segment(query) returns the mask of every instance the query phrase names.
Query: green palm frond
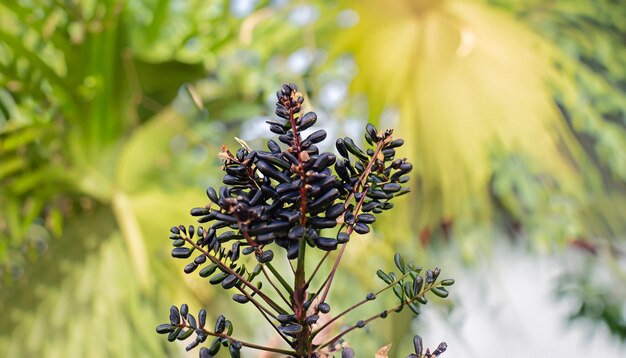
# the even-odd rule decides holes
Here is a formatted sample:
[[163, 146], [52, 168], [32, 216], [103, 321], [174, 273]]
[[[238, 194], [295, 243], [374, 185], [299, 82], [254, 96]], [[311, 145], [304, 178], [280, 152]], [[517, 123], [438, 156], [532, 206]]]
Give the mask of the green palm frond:
[[[151, 331], [144, 327], [147, 318], [156, 321], [158, 317], [153, 317], [154, 296], [146, 296], [132, 271], [132, 259], [120, 235], [116, 230], [114, 216], [104, 208], [100, 208], [81, 218], [65, 231], [69, 237], [81, 237], [80, 241], [66, 240], [60, 245], [54, 245], [44, 258], [31, 266], [26, 275], [11, 291], [3, 291], [0, 303], [0, 311], [6, 314], [12, 328], [10, 334], [4, 333], [0, 338], [0, 346], [6, 357], [44, 356], [55, 357], [73, 357], [90, 356], [99, 357], [124, 356], [151, 357], [161, 355], [166, 348], [150, 336]], [[19, 301], [19, 307], [12, 305], [14, 301]], [[98, 227], [98, 231], [92, 231], [91, 227]]]
[[[613, 181], [623, 186], [622, 174], [626, 141], [624, 126], [602, 117], [611, 114], [623, 121], [625, 94], [606, 80], [618, 81], [624, 64], [616, 54], [607, 53], [603, 57], [614, 64], [605, 76], [580, 65], [577, 57], [569, 56], [566, 49], [579, 46], [575, 40], [563, 46], [555, 41], [562, 35], [545, 36], [508, 12], [473, 1], [408, 1], [399, 0], [383, 4], [373, 1], [346, 3], [358, 10], [361, 20], [359, 25], [345, 36], [340, 48], [353, 52], [360, 70], [352, 89], [368, 94], [371, 118], [377, 118], [390, 106], [398, 109], [400, 116], [400, 131], [413, 145], [404, 154], [418, 159], [416, 167], [420, 179], [407, 213], [403, 225], [426, 235], [452, 222], [461, 230], [476, 222], [491, 223], [496, 213], [494, 207], [504, 212], [516, 226], [520, 224], [533, 236], [541, 236], [541, 231], [552, 239], [538, 242], [551, 246], [551, 241], [579, 236], [596, 235], [623, 228], [596, 223], [593, 227], [584, 224], [585, 214], [598, 198], [606, 195], [604, 165]], [[537, 6], [537, 17], [527, 8], [523, 16], [532, 20], [551, 12], [552, 16], [568, 14], [570, 19], [577, 19], [576, 9], [587, 6], [582, 2], [559, 7], [543, 3]], [[580, 138], [586, 135], [594, 137], [592, 143], [586, 144]], [[600, 98], [610, 90], [612, 100]], [[561, 223], [550, 225], [551, 220], [558, 217]], [[562, 29], [557, 22], [552, 22], [554, 29]], [[572, 225], [562, 225], [568, 221], [581, 223]], [[597, 38], [603, 37], [602, 30], [598, 30]], [[586, 41], [578, 49], [584, 52]]]
[[[241, 20], [229, 16], [228, 1], [196, 1], [183, 4], [166, 1], [83, 1], [67, 4], [50, 1], [39, 7], [27, 2], [0, 3], [0, 37], [0, 82], [5, 89], [0, 94], [0, 168], [3, 172], [0, 184], [0, 267], [4, 278], [0, 300], [0, 316], [11, 315], [12, 329], [0, 334], [0, 350], [12, 356], [134, 356], [177, 355], [175, 351], [165, 351], [153, 330], [152, 313], [165, 309], [155, 297], [171, 300], [184, 297], [191, 303], [212, 298], [200, 286], [171, 293], [173, 280], [180, 280], [180, 268], [163, 263], [169, 255], [162, 244], [169, 223], [187, 221], [186, 208], [198, 205], [206, 179], [203, 163], [218, 160], [212, 156], [224, 139], [213, 134], [230, 128], [208, 123], [191, 123], [196, 118], [206, 119], [206, 111], [197, 111], [184, 88], [177, 94], [181, 84], [213, 73], [196, 87], [212, 111], [212, 118], [242, 120], [241, 96], [251, 100], [248, 112], [261, 113], [263, 89], [276, 81], [260, 67], [247, 78], [240, 73], [241, 65], [254, 69], [252, 61], [263, 61], [235, 40]], [[19, 337], [36, 328], [37, 332], [58, 331], [48, 339], [25, 345]], [[274, 24], [261, 35], [270, 38], [281, 28]], [[68, 346], [68, 334], [81, 342]], [[212, 51], [225, 48], [219, 60]], [[298, 28], [294, 26], [289, 36], [297, 36]], [[232, 59], [236, 66], [225, 67]]]
[[[173, 218], [169, 210], [184, 210], [160, 197], [160, 201], [150, 203], [159, 210], [156, 215], [140, 205], [153, 190], [169, 180], [169, 193], [178, 197], [177, 203], [183, 208], [194, 205], [184, 187], [166, 174], [176, 163], [168, 146], [174, 136], [188, 136], [188, 122], [167, 106], [184, 80], [199, 74], [194, 66], [178, 66], [167, 83], [173, 87], [165, 91], [143, 90], [141, 76], [150, 77], [165, 71], [156, 64], [148, 64], [134, 57], [125, 31], [133, 31], [132, 27], [122, 28], [122, 22], [136, 14], [126, 12], [123, 1], [81, 1], [71, 6], [52, 1], [38, 6], [25, 2], [0, 3], [0, 208], [0, 269], [1, 277], [0, 315], [11, 318], [11, 329], [0, 334], [0, 351], [10, 357], [39, 356], [156, 356], [168, 351], [152, 333], [155, 322], [143, 326], [157, 307], [164, 308], [156, 298], [174, 294], [155, 285], [179, 279], [179, 272], [166, 269], [159, 258], [168, 254], [157, 250], [155, 240], [147, 240], [168, 231], [164, 224]], [[160, 173], [147, 173], [145, 160], [161, 161]], [[160, 215], [167, 216], [158, 226], [153, 220]], [[141, 151], [161, 156], [143, 156]], [[125, 159], [118, 165], [118, 157]]]
[[[526, 238], [541, 251], [583, 242], [602, 254], [588, 258], [594, 264], [623, 278], [623, 270], [611, 263], [621, 259], [620, 252], [626, 228], [623, 218], [626, 214], [626, 182], [623, 171], [626, 160], [626, 93], [625, 88], [626, 48], [624, 44], [624, 5], [613, 1], [588, 2], [421, 0], [396, 0], [383, 3], [375, 1], [345, 1], [344, 6], [357, 10], [360, 20], [357, 26], [341, 36], [335, 51], [352, 53], [359, 69], [352, 86], [354, 92], [367, 94], [371, 120], [381, 119], [383, 126], [398, 115], [398, 135], [406, 139], [409, 147], [399, 155], [415, 158], [418, 181], [404, 207], [378, 227], [387, 238], [425, 258], [423, 251], [414, 249], [414, 242], [454, 236], [455, 242], [447, 247], [469, 261], [479, 260], [491, 253], [495, 238], [508, 237], [501, 233]], [[578, 294], [583, 306], [579, 315], [602, 321], [618, 336], [623, 336], [623, 327], [614, 324], [621, 314], [611, 306], [599, 318], [584, 310], [590, 297]], [[566, 280], [581, 283], [588, 278], [577, 271]], [[605, 292], [622, 282], [603, 282]], [[607, 294], [610, 304], [620, 299]]]

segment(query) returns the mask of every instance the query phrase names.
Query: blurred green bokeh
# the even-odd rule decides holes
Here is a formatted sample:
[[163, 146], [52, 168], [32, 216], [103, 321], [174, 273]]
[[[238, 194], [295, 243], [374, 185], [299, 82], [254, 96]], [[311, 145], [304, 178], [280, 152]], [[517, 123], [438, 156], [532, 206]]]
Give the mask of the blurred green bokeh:
[[[358, 135], [367, 120], [395, 130], [409, 144], [402, 154], [416, 163], [412, 194], [378, 222], [374, 232], [351, 246], [342, 274], [332, 299], [347, 304], [360, 298], [350, 294], [374, 290], [374, 267], [388, 268], [394, 251], [401, 250], [424, 266], [454, 267], [450, 275], [489, 257], [502, 239], [532, 254], [584, 252], [585, 268], [569, 271], [554, 292], [580, 299], [580, 309], [571, 314], [606, 324], [615, 336], [626, 339], [626, 264], [626, 42], [626, 6], [617, 1], [395, 0], [391, 1], [187, 0], [3, 0], [0, 4], [0, 314], [9, 328], [0, 333], [0, 351], [6, 357], [146, 357], [183, 355], [184, 346], [169, 344], [153, 330], [165, 318], [169, 304], [185, 301], [193, 307], [206, 306], [211, 314], [228, 313], [243, 337], [270, 342], [271, 334], [257, 328], [255, 312], [234, 310], [225, 293], [212, 290], [197, 278], [183, 276], [181, 263], [169, 259], [167, 232], [169, 225], [192, 222], [187, 210], [205, 203], [204, 189], [222, 179], [216, 154], [221, 144], [234, 145], [235, 135], [258, 147], [263, 145], [262, 121], [273, 113], [274, 92], [282, 82], [297, 82], [331, 138]], [[400, 356], [412, 333], [408, 314], [392, 324], [386, 321], [348, 338], [365, 357], [392, 341], [395, 355]], [[593, 280], [597, 270], [609, 271], [610, 280]], [[381, 310], [385, 303], [378, 299], [370, 310]]]

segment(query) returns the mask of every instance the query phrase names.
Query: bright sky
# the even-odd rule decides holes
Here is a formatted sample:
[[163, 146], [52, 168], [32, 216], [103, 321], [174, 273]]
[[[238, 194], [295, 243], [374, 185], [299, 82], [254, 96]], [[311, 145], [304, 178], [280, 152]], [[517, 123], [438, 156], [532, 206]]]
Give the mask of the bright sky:
[[[509, 249], [495, 254], [491, 262], [463, 275], [454, 274], [456, 281], [450, 297], [462, 293], [460, 304], [450, 317], [450, 323], [446, 322], [442, 314], [433, 308], [423, 310], [421, 331], [425, 341], [434, 346], [441, 341], [448, 342], [448, 350], [442, 358], [500, 358], [557, 357], [580, 358], [600, 357], [605, 358], [626, 358], [626, 345], [621, 344], [609, 334], [608, 330], [601, 324], [593, 326], [582, 320], [568, 325], [566, 317], [573, 302], [554, 299], [554, 285], [564, 266], [563, 261], [550, 257], [532, 258]], [[486, 278], [488, 274], [493, 278], [485, 287], [479, 287], [477, 276]]]

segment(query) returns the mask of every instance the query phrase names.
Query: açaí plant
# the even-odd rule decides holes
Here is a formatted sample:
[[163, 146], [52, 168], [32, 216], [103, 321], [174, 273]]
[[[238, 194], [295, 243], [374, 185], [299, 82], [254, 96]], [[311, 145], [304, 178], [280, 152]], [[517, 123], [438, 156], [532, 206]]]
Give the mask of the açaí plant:
[[[186, 304], [170, 307], [170, 322], [157, 327], [157, 332], [168, 336], [169, 341], [184, 340], [195, 334], [195, 338], [186, 348], [190, 350], [212, 338], [199, 352], [201, 358], [215, 356], [222, 346], [233, 357], [239, 357], [243, 348], [272, 352], [295, 357], [324, 357], [340, 351], [343, 358], [354, 356], [354, 350], [344, 346], [343, 336], [351, 331], [406, 307], [418, 315], [422, 304], [427, 304], [426, 293], [430, 292], [442, 298], [449, 295], [445, 287], [453, 284], [453, 280], [438, 280], [439, 268], [422, 272], [421, 268], [407, 262], [397, 253], [394, 258], [398, 273], [379, 270], [375, 273], [386, 285], [341, 312], [330, 313], [331, 307], [327, 299], [342, 257], [353, 235], [368, 233], [378, 214], [393, 207], [391, 200], [409, 191], [402, 184], [408, 182], [412, 165], [405, 159], [395, 159], [395, 149], [403, 144], [403, 139], [392, 139], [393, 130], [379, 131], [371, 124], [366, 125], [365, 140], [371, 146], [363, 151], [348, 137], [336, 140], [336, 148], [342, 159], [329, 152], [321, 153], [316, 145], [326, 138], [326, 132], [320, 129], [303, 138], [302, 132], [312, 127], [318, 118], [314, 112], [302, 113], [303, 98], [294, 84], [286, 84], [277, 93], [276, 120], [268, 121], [270, 131], [277, 134], [282, 146], [272, 140], [267, 142], [268, 151], [252, 150], [244, 141], [234, 154], [225, 147], [219, 155], [223, 163], [223, 186], [217, 190], [210, 187], [205, 191], [210, 201], [207, 205], [190, 210], [198, 222], [209, 226], [175, 226], [171, 228], [172, 256], [181, 259], [192, 259], [183, 270], [188, 274], [196, 272], [210, 283], [235, 292], [232, 298], [236, 303], [253, 305], [275, 333], [284, 341], [283, 347], [265, 346], [240, 340], [233, 336], [233, 323], [220, 314], [213, 325], [207, 325], [207, 311], [203, 309], [194, 317]], [[398, 305], [358, 321], [338, 332], [333, 323], [348, 314], [389, 289], [398, 297]], [[408, 357], [434, 357], [446, 350], [444, 342], [435, 351], [423, 350], [421, 337], [414, 336], [415, 352]], [[305, 273], [305, 258], [308, 250], [321, 250], [325, 253], [310, 274]], [[333, 266], [319, 287], [311, 287], [312, 279], [323, 270], [323, 263], [331, 256], [335, 256]], [[287, 265], [273, 266], [274, 257], [289, 260]], [[280, 266], [292, 268], [281, 273]], [[274, 251], [282, 249], [286, 252], [274, 255]]]

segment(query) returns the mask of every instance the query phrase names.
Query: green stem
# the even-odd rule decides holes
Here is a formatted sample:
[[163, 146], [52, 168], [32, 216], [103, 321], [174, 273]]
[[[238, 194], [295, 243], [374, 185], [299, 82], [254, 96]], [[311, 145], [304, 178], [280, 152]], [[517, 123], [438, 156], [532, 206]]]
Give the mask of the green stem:
[[262, 266], [262, 272], [266, 279], [275, 291], [288, 306], [291, 306], [291, 304], [276, 285], [271, 278], [267, 272], [264, 266]]
[[306, 286], [309, 286], [311, 282], [317, 273], [319, 269], [323, 263], [330, 254], [330, 251], [327, 251], [324, 255], [320, 260], [315, 268], [313, 272], [309, 278], [306, 282]]
[[298, 290], [303, 288], [305, 281], [305, 265], [306, 241], [303, 237], [300, 241], [299, 252], [296, 271], [294, 287]]
[[272, 273], [279, 281], [281, 284], [287, 291], [290, 295], [293, 295], [293, 290], [279, 272], [272, 266], [270, 262], [269, 262], [265, 264]]
[[302, 324], [303, 328], [302, 332], [298, 335], [297, 339], [298, 343], [296, 348], [298, 355], [303, 357], [308, 356], [307, 347], [308, 344], [309, 326], [304, 323], [306, 316], [306, 310], [304, 307], [304, 302], [306, 297], [305, 274], [305, 258], [306, 240], [302, 237], [300, 241], [298, 260], [294, 282], [294, 287], [295, 289], [293, 297], [294, 305], [294, 312], [298, 321]]
[[330, 276], [326, 276], [326, 278], [314, 295], [309, 299], [312, 300], [313, 300], [320, 295], [322, 291], [325, 287], [327, 283], [330, 278]]

